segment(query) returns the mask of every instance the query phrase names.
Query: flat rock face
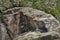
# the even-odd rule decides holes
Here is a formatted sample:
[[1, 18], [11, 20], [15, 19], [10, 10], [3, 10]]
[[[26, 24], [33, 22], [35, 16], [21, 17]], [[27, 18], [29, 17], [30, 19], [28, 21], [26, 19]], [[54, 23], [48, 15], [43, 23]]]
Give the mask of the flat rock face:
[[[39, 10], [33, 9], [33, 8], [29, 8], [29, 7], [15, 7], [16, 8], [8, 9], [9, 10], [3, 11], [3, 18], [1, 19], [1, 23], [3, 23], [5, 26], [8, 33], [8, 37], [10, 35], [10, 37], [12, 39], [23, 33], [28, 32], [26, 35], [30, 33], [30, 31], [38, 31], [38, 32], [43, 32], [44, 33], [43, 35], [48, 36], [44, 34], [47, 34], [47, 33], [44, 33], [46, 29], [46, 32], [54, 31], [54, 30], [57, 32], [57, 35], [59, 35], [59, 31], [58, 28], [60, 28], [59, 24], [60, 25], [60, 24], [58, 20], [56, 20], [51, 14], [48, 14], [44, 12]], [[50, 38], [53, 37], [50, 35], [50, 33], [48, 33], [49, 35], [48, 35]], [[40, 39], [38, 39], [38, 38], [40, 38], [40, 36], [39, 37], [37, 37], [37, 39], [34, 39], [34, 40], [40, 40]], [[25, 35], [22, 36], [22, 38], [25, 37]], [[26, 40], [32, 40], [30, 38]], [[41, 35], [42, 33], [41, 34], [39, 33], [39, 35]], [[33, 40], [33, 38], [35, 35], [32, 37]], [[45, 38], [44, 36], [41, 37], [41, 38], [43, 37]], [[34, 32], [32, 32], [32, 35]], [[35, 34], [38, 35], [38, 33]], [[43, 23], [41, 24], [41, 22]], [[43, 40], [41, 39], [41, 40]], [[52, 39], [52, 40], [54, 40]], [[56, 29], [56, 30], [55, 29]], [[44, 31], [43, 30], [44, 30]], [[48, 31], [47, 31], [48, 30]], [[53, 33], [54, 33], [54, 32]], [[30, 35], [29, 35], [30, 36]], [[20, 39], [19, 39], [20, 40]], [[25, 40], [25, 39], [24, 40]], [[47, 39], [48, 40], [48, 39]]]

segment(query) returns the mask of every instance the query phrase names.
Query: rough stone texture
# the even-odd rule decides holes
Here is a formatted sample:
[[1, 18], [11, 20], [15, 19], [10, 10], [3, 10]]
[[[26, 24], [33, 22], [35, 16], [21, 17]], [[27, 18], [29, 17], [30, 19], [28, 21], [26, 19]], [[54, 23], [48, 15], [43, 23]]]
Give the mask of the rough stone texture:
[[0, 26], [0, 40], [3, 40], [1, 39], [2, 37], [1, 34], [2, 36], [1, 31], [1, 24]]
[[10, 0], [0, 0], [0, 10], [2, 11], [7, 9], [13, 7], [12, 2], [11, 4]]
[[[43, 21], [45, 23], [45, 27], [48, 29], [49, 32], [51, 31], [52, 32], [50, 36], [50, 33], [47, 34], [47, 33], [45, 33], [43, 34], [41, 33], [41, 34], [39, 34], [40, 35], [42, 34], [42, 35], [45, 35], [45, 36], [43, 36], [41, 37], [42, 38], [42, 37], [45, 38], [45, 36], [47, 36], [48, 37], [49, 36], [50, 39], [52, 36], [51, 35], [53, 35], [53, 36], [57, 36], [55, 34], [52, 34], [52, 33], [55, 33], [55, 32], [52, 32], [52, 31], [56, 31], [58, 36], [59, 35], [59, 32], [58, 32], [60, 30], [56, 29], [57, 28], [59, 27], [60, 28], [59, 24], [60, 25], [59, 21], [57, 20], [51, 14], [48, 14], [44, 12], [43, 11], [37, 10], [36, 9], [30, 8], [29, 7], [15, 7], [16, 8], [8, 9], [9, 10], [3, 11], [3, 18], [2, 18], [3, 20], [0, 21], [3, 21], [4, 24], [8, 29], [5, 29], [10, 31], [9, 33], [10, 33], [11, 37], [14, 38], [21, 34], [22, 31], [23, 31], [23, 29], [21, 29], [21, 24], [20, 24], [21, 22], [20, 20], [22, 19], [20, 17], [23, 12], [23, 16], [22, 17], [24, 16], [24, 18], [23, 18], [25, 20], [25, 24], [27, 24], [28, 25], [28, 23], [30, 23], [30, 25], [32, 25], [34, 29], [34, 27], [38, 28], [39, 25], [36, 24], [40, 24], [38, 22]], [[40, 40], [40, 39], [37, 38], [37, 39], [34, 39], [34, 40]], [[33, 38], [31, 39], [30, 38], [28, 40], [32, 40]], [[32, 31], [27, 29], [29, 31]], [[22, 37], [23, 38], [24, 35]], [[41, 40], [43, 40], [43, 39], [41, 39]], [[29, 34], [29, 33], [26, 33]], [[35, 35], [33, 36], [34, 37]], [[22, 39], [25, 40], [25, 39]], [[26, 17], [26, 16], [28, 16]], [[27, 18], [25, 19], [25, 18]], [[51, 40], [53, 40], [51, 39]], [[29, 26], [28, 27], [29, 27]], [[55, 29], [56, 29], [56, 30]], [[58, 30], [58, 31], [57, 30]], [[33, 33], [33, 32], [32, 32]], [[37, 34], [38, 35], [38, 34]], [[45, 34], [46, 34], [46, 35]], [[40, 36], [39, 36], [40, 37]], [[20, 39], [19, 39], [20, 40]], [[48, 39], [47, 39], [48, 40]]]
[[[44, 11], [36, 10], [37, 9], [29, 8], [29, 7], [17, 7], [17, 8], [16, 7], [12, 9], [8, 9], [8, 10], [4, 11], [4, 14], [6, 14], [6, 13], [9, 14], [9, 15], [5, 15], [8, 16], [13, 13], [13, 14], [19, 14], [20, 11], [22, 11], [24, 15], [28, 16], [28, 17], [31, 17], [33, 20], [36, 20], [36, 21], [44, 21], [45, 22], [46, 26], [50, 32], [51, 30], [55, 29], [56, 27], [59, 27], [59, 25], [60, 24], [58, 20], [56, 20], [56, 18], [54, 18], [51, 14], [48, 14], [42, 11]], [[9, 11], [13, 12], [9, 14]], [[12, 18], [12, 15], [11, 15]], [[10, 18], [9, 18], [10, 19]]]
[[14, 39], [15, 40], [55, 40], [55, 39], [53, 35], [55, 34], [56, 36], [56, 33], [54, 32], [49, 32], [45, 33], [33, 32], [30, 32], [23, 34]]

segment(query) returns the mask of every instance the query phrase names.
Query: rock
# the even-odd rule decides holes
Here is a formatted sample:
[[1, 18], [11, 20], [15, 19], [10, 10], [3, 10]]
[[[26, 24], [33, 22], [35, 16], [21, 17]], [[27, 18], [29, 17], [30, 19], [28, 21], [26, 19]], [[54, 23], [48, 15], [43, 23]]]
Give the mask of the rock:
[[2, 0], [4, 1], [0, 0], [0, 8], [1, 6], [0, 10], [4, 11], [5, 10], [9, 8], [12, 8], [13, 6], [11, 2], [9, 1], [11, 0]]
[[[45, 24], [46, 28], [50, 31], [51, 31], [57, 27], [59, 27], [59, 23], [60, 24], [58, 20], [55, 19], [57, 18], [55, 18], [50, 14], [48, 14], [42, 11], [31, 8], [27, 7], [14, 7], [16, 8], [9, 9], [5, 11], [4, 10], [4, 15], [5, 13], [9, 14], [9, 11], [11, 11], [10, 14], [14, 13], [13, 14], [15, 13], [16, 15], [17, 13], [20, 14], [18, 12], [22, 11], [24, 15], [25, 15], [32, 18], [34, 20], [39, 21], [43, 21]], [[13, 12], [12, 13], [12, 11], [13, 11]], [[8, 16], [8, 15], [7, 14], [7, 16]], [[12, 17], [12, 16], [11, 15], [11, 17]]]
[[[47, 32], [47, 33], [39, 33], [39, 32], [28, 32], [28, 33], [21, 35], [15, 38], [14, 40], [54, 40], [54, 36], [53, 35], [54, 33], [53, 32]], [[53, 34], [52, 34], [53, 33]]]
[[[56, 18], [53, 17], [51, 14], [48, 14], [40, 10], [37, 10], [32, 8], [29, 8], [29, 7], [15, 7], [15, 8], [10, 9], [3, 11], [3, 16], [1, 21], [3, 22], [7, 29], [6, 30], [8, 31], [8, 34], [11, 36], [11, 38], [13, 38], [13, 39], [19, 35], [21, 35], [23, 33], [27, 32], [27, 34], [30, 34], [28, 32], [32, 31], [32, 34], [34, 31], [40, 32], [40, 29], [39, 29], [42, 26], [44, 28], [45, 27], [48, 31], [46, 32], [46, 33], [43, 32], [43, 33], [39, 34], [39, 35], [41, 35], [41, 34], [45, 35], [43, 38], [45, 38], [45, 37], [49, 37], [49, 38], [47, 38], [47, 40], [51, 38], [50, 31], [52, 32], [52, 31], [55, 31], [56, 28], [59, 27], [60, 28], [60, 24], [58, 20], [56, 20]], [[40, 24], [41, 22], [40, 21], [43, 21], [44, 22], [44, 24]], [[38, 39], [38, 40], [41, 40], [39, 39], [40, 36], [39, 37], [37, 36], [37, 39], [36, 40]], [[48, 34], [49, 34], [48, 36], [47, 36], [47, 32], [49, 32]], [[57, 35], [59, 35], [59, 32], [57, 32]], [[22, 36], [23, 40], [25, 39], [23, 37], [24, 35]], [[32, 40], [29, 38], [29, 40]], [[35, 35], [33, 36], [34, 37]], [[55, 36], [55, 34], [54, 35]], [[40, 24], [40, 25], [39, 24]], [[45, 25], [44, 25], [45, 24]], [[57, 29], [58, 30], [58, 29]], [[8, 30], [9, 30], [9, 31]], [[38, 30], [39, 30], [39, 31]], [[54, 32], [53, 32], [54, 33]], [[38, 34], [37, 35], [38, 35]], [[45, 34], [46, 34], [46, 35]], [[41, 37], [42, 38], [42, 37]]]

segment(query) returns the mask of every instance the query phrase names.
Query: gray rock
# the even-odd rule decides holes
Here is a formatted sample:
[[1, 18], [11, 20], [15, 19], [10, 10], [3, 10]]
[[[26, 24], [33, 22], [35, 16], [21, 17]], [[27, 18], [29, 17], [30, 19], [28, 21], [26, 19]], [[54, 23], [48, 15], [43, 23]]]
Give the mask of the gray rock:
[[[54, 33], [56, 35], [56, 33], [52, 32], [43, 33], [35, 32], [29, 32], [24, 34], [23, 34], [15, 38], [14, 40], [54, 40], [54, 35], [53, 37]], [[57, 36], [55, 36], [55, 37], [56, 37]]]
[[[12, 15], [13, 14], [15, 13], [16, 14], [21, 11], [23, 12], [23, 14], [32, 18], [33, 18], [33, 20], [39, 21], [43, 21], [45, 23], [46, 27], [46, 29], [47, 27], [49, 31], [51, 31], [55, 29], [53, 28], [59, 27], [60, 24], [59, 21], [50, 14], [48, 14], [42, 11], [31, 8], [27, 7], [14, 7], [16, 8], [9, 9], [5, 11], [4, 10], [4, 14], [10, 11], [13, 11]], [[7, 16], [8, 16], [8, 15], [7, 14]], [[12, 17], [12, 16], [11, 15], [11, 17]]]
[[[31, 31], [30, 29], [31, 27], [30, 28], [28, 28], [29, 26], [27, 27], [24, 26], [25, 29], [21, 29], [22, 27], [21, 27], [21, 21], [20, 21], [21, 19], [20, 17], [21, 17], [21, 14], [23, 18], [24, 22], [22, 22], [23, 23], [27, 24], [28, 25], [30, 23], [31, 26], [32, 26], [32, 28], [36, 28], [36, 30], [38, 30], [39, 27], [42, 27], [40, 25], [38, 25], [40, 23], [40, 21], [43, 21], [45, 23], [45, 25], [43, 24], [42, 25], [44, 25], [48, 29], [48, 33], [42, 33], [41, 34], [39, 33], [39, 35], [42, 35], [42, 34], [45, 35], [45, 36], [42, 36], [41, 38], [45, 38], [46, 36], [50, 38], [47, 38], [47, 40], [50, 39], [53, 40], [53, 39], [51, 39], [52, 36], [57, 36], [54, 33], [57, 32], [57, 35], [59, 35], [59, 32], [58, 32], [59, 31], [58, 28], [60, 28], [59, 24], [60, 25], [59, 21], [50, 14], [48, 14], [40, 10], [37, 10], [32, 8], [29, 8], [29, 7], [15, 7], [16, 8], [8, 9], [9, 10], [3, 11], [3, 18], [2, 18], [4, 22], [3, 22], [4, 24], [10, 30], [10, 34], [12, 38], [14, 38], [16, 37], [19, 35], [25, 30], [26, 32], [28, 32], [27, 34], [29, 34], [29, 32], [27, 30], [30, 30]], [[31, 35], [32, 39], [30, 38], [26, 40], [32, 40], [33, 39], [33, 37], [35, 37], [35, 35], [33, 34], [33, 32], [32, 33], [34, 36], [33, 37]], [[40, 40], [40, 36], [37, 36], [37, 39], [34, 40]], [[25, 35], [22, 36], [23, 40], [25, 40], [24, 38], [25, 38]], [[38, 33], [35, 34], [38, 35]], [[50, 34], [51, 31], [52, 33]], [[52, 32], [53, 30], [54, 32]], [[43, 39], [41, 39], [41, 40], [43, 40]], [[40, 31], [37, 31], [40, 32]], [[51, 35], [53, 35], [51, 36]], [[28, 37], [26, 36], [28, 38]], [[23, 14], [23, 15], [22, 15]], [[26, 19], [25, 18], [26, 18]], [[38, 27], [39, 26], [39, 27]], [[26, 28], [27, 28], [27, 29]], [[56, 28], [57, 28], [57, 29]], [[25, 29], [26, 29], [26, 30]], [[35, 29], [34, 29], [35, 30]], [[56, 30], [57, 30], [57, 31]], [[52, 33], [53, 33], [53, 34]], [[46, 34], [46, 35], [45, 34]], [[29, 35], [30, 36], [30, 35]], [[47, 36], [48, 35], [48, 36]], [[20, 40], [20, 39], [19, 40]], [[22, 39], [21, 39], [22, 40]]]

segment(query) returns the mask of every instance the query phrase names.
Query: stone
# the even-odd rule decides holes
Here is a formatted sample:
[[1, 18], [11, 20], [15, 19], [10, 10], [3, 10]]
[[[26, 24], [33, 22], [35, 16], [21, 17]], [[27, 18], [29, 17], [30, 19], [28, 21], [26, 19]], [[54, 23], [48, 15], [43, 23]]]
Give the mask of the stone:
[[[3, 16], [1, 21], [3, 22], [7, 29], [6, 29], [8, 31], [8, 33], [11, 36], [11, 38], [13, 38], [13, 39], [16, 38], [19, 35], [23, 34], [23, 33], [27, 32], [28, 35], [30, 31], [32, 32], [32, 35], [35, 30], [36, 32], [40, 32], [41, 34], [39, 34], [39, 35], [42, 35], [42, 34], [45, 35], [45, 36], [43, 36], [44, 39], [46, 36], [50, 38], [47, 38], [47, 40], [50, 39], [52, 37], [51, 35], [53, 35], [55, 37], [57, 36], [54, 33], [57, 32], [57, 35], [59, 35], [58, 38], [60, 35], [59, 35], [60, 33], [59, 32], [57, 32], [58, 29], [55, 28], [60, 28], [60, 24], [59, 21], [54, 17], [51, 14], [48, 14], [40, 10], [34, 9], [29, 7], [15, 7], [16, 8], [9, 9], [4, 11], [3, 11]], [[45, 27], [48, 30], [46, 33], [43, 32], [43, 33], [40, 32], [40, 31], [38, 31], [41, 26], [44, 28]], [[45, 25], [44, 24], [41, 24], [41, 25], [37, 25], [40, 24], [40, 21], [43, 21], [45, 23]], [[50, 32], [54, 31], [53, 34], [50, 35]], [[37, 39], [34, 39], [37, 40], [38, 39], [38, 40], [41, 40], [39, 39], [40, 36], [39, 37], [37, 37]], [[27, 40], [33, 40], [31, 38], [27, 39]], [[26, 40], [23, 38], [24, 35], [22, 36], [23, 40]], [[47, 32], [48, 32], [48, 36], [47, 36]], [[34, 35], [33, 37], [36, 36]], [[43, 27], [43, 25], [45, 26]], [[9, 31], [8, 30], [9, 30]], [[38, 35], [38, 34], [37, 34]], [[45, 34], [46, 34], [46, 35]], [[41, 37], [42, 38], [42, 37]], [[43, 40], [43, 39], [42, 39]], [[54, 39], [53, 40], [54, 40]]]
[[[50, 31], [59, 26], [60, 25], [59, 21], [50, 14], [48, 14], [42, 11], [31, 8], [27, 7], [14, 7], [16, 8], [9, 9], [5, 11], [4, 10], [4, 14], [10, 11], [13, 11], [14, 14], [14, 12], [17, 13], [21, 11], [23, 12], [23, 14], [30, 17], [34, 20], [39, 21], [43, 21], [45, 24], [46, 28]], [[16, 12], [16, 10], [17, 10], [17, 11]], [[12, 17], [12, 16], [11, 15], [11, 17]]]
[[54, 37], [52, 36], [53, 34], [52, 35], [53, 32], [42, 33], [36, 32], [27, 32], [29, 33], [22, 34], [14, 39], [15, 40], [54, 40]]
[[0, 9], [2, 12], [7, 9], [10, 8], [14, 7], [13, 6], [11, 2], [9, 1], [11, 0], [0, 0]]

